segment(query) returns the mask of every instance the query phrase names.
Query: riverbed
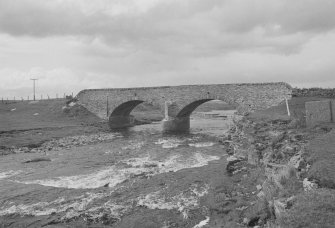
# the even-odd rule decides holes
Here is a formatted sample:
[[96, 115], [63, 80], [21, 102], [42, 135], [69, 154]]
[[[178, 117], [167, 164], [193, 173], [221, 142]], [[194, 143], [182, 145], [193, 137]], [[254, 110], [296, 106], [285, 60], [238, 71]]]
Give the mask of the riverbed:
[[[105, 133], [104, 140], [88, 144], [77, 144], [81, 136], [69, 138], [59, 139], [70, 143], [65, 147], [50, 148], [42, 153], [20, 153], [3, 156], [0, 161], [0, 211], [1, 223], [8, 227], [80, 227], [89, 225], [95, 227], [193, 227], [205, 225], [210, 221], [210, 214], [207, 206], [201, 201], [211, 190], [225, 179], [226, 172], [225, 168], [227, 155], [219, 140], [232, 125], [232, 119], [224, 115], [216, 114], [211, 119], [202, 115], [195, 115], [191, 120], [191, 130], [189, 134], [171, 135], [165, 135], [161, 133], [160, 123], [155, 123], [133, 127], [124, 131], [118, 131]], [[48, 158], [38, 162], [26, 162], [42, 158]], [[87, 134], [85, 137], [94, 137]]]

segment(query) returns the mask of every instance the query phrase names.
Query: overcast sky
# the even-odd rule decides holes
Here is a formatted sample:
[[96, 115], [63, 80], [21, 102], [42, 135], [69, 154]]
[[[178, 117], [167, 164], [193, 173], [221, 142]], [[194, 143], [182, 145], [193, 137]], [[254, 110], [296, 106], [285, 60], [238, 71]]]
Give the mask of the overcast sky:
[[37, 87], [37, 94], [51, 95], [76, 92], [88, 88], [129, 87], [194, 84], [286, 81], [293, 86], [306, 87], [316, 86], [335, 87], [335, 0], [329, 0], [0, 0], [0, 96], [27, 96], [32, 94], [32, 82], [29, 78], [38, 78]]

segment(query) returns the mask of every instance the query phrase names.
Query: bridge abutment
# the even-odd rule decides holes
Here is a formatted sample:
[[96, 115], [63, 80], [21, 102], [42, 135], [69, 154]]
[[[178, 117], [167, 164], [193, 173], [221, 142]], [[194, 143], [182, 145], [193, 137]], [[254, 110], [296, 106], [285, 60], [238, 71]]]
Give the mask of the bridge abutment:
[[175, 133], [179, 133], [188, 132], [190, 129], [190, 116], [180, 117], [177, 116], [180, 110], [176, 102], [169, 101], [165, 101], [165, 117], [162, 121], [162, 131], [165, 133], [170, 133], [168, 132]]
[[162, 128], [163, 132], [167, 133], [171, 132], [172, 133], [179, 133], [188, 132], [190, 129], [190, 118], [189, 116], [187, 117], [178, 117], [170, 118], [162, 120]]
[[110, 116], [109, 121], [109, 127], [112, 129], [116, 129], [129, 127], [134, 126], [134, 124], [135, 120], [133, 116]]

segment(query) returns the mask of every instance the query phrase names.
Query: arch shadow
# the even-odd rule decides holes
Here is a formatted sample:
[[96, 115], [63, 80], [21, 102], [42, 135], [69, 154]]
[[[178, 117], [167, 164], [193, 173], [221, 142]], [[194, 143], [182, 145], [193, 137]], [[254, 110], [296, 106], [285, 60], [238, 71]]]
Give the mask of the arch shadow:
[[110, 115], [111, 116], [129, 116], [132, 110], [138, 105], [144, 102], [143, 100], [133, 100], [125, 102], [120, 105], [116, 107]]
[[144, 102], [143, 100], [132, 100], [123, 103], [116, 107], [109, 116], [109, 125], [111, 129], [117, 129], [129, 127], [134, 126], [135, 122], [135, 118], [132, 116], [130, 114], [135, 107]]
[[199, 99], [201, 100], [197, 100], [187, 105], [183, 108], [179, 112], [176, 117], [189, 117], [194, 110], [202, 104], [212, 100], [215, 100], [213, 99]]

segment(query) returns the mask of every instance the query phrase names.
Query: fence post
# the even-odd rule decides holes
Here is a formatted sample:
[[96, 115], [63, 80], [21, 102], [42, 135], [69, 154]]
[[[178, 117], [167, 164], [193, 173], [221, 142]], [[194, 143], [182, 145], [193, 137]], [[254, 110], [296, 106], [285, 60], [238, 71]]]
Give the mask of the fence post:
[[48, 99], [49, 101], [49, 95], [47, 95]]
[[107, 95], [106, 102], [106, 111], [107, 117], [108, 119], [109, 112], [108, 101], [108, 97]]
[[287, 98], [285, 99], [287, 111], [288, 116], [290, 116], [290, 113], [289, 106]]

